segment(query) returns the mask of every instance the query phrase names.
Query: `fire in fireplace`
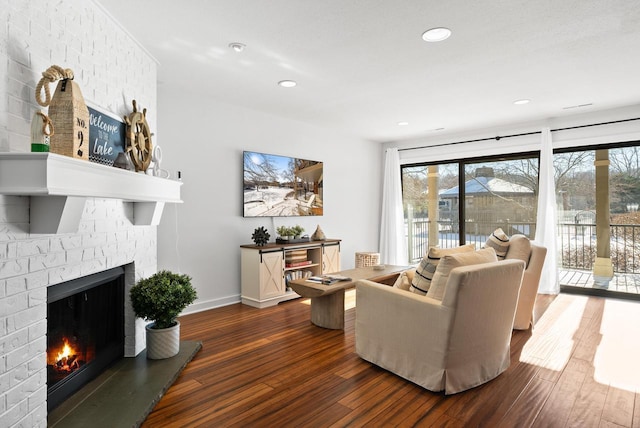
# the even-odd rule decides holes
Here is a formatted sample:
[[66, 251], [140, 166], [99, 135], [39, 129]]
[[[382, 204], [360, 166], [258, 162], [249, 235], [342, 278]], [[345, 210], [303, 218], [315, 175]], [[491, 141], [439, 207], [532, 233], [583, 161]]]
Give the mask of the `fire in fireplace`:
[[51, 371], [52, 384], [54, 384], [76, 370], [81, 368], [86, 362], [91, 360], [87, 356], [86, 352], [80, 353], [80, 349], [85, 348], [78, 344], [70, 345], [68, 338], [63, 338], [62, 342], [59, 346], [55, 346], [47, 353], [47, 366]]
[[47, 389], [48, 410], [52, 410], [72, 394], [95, 377], [112, 363], [124, 355], [124, 269], [120, 267], [48, 287], [47, 294]]

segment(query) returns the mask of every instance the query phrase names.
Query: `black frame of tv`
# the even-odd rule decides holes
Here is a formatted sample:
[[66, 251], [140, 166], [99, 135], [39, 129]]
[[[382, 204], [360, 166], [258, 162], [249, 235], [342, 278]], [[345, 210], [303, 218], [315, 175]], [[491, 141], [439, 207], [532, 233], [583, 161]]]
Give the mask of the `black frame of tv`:
[[282, 217], [323, 216], [323, 162], [299, 158], [252, 151], [243, 151], [243, 217]]

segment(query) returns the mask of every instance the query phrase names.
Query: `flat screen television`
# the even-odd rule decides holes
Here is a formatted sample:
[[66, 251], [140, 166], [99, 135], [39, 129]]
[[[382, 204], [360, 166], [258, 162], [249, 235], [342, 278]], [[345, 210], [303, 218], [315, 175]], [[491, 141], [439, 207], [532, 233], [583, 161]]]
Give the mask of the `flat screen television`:
[[318, 161], [249, 151], [243, 151], [243, 193], [244, 197], [243, 212], [243, 217], [277, 217], [300, 216], [321, 216], [323, 212], [323, 163]]

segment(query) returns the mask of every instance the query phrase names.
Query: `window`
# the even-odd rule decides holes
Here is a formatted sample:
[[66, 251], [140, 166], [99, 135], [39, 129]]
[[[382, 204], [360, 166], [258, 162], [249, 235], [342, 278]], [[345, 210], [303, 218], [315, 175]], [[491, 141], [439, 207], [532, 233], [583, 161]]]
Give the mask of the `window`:
[[[614, 291], [620, 297], [640, 300], [640, 141], [631, 143], [599, 145], [554, 151], [554, 175], [558, 216], [559, 276], [562, 290], [601, 295]], [[522, 233], [534, 239], [537, 205], [539, 163], [538, 152], [511, 155], [457, 160], [444, 163], [429, 163], [402, 166], [403, 198], [410, 263], [417, 263], [432, 245], [444, 248], [470, 243], [481, 249], [490, 233], [499, 227], [508, 235]]]
[[532, 237], [535, 231], [538, 173], [538, 154], [525, 154], [507, 158], [501, 157], [481, 159], [469, 159], [450, 163], [410, 165], [402, 166], [403, 198], [410, 262], [418, 262], [431, 246], [452, 247], [467, 243], [475, 243], [479, 249], [493, 230], [500, 227], [508, 234], [522, 233]]
[[557, 193], [561, 259], [560, 283], [564, 290], [579, 288], [599, 290], [597, 294], [602, 294], [602, 290], [638, 294], [640, 290], [635, 286], [640, 270], [640, 213], [638, 209], [640, 201], [640, 146], [602, 146], [602, 147], [565, 150], [554, 154], [555, 181]]

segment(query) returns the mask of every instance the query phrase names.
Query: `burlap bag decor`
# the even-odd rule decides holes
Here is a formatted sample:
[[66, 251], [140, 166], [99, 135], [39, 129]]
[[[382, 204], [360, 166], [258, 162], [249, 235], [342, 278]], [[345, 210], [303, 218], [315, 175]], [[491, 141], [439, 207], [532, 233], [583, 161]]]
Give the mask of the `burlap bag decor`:
[[[50, 140], [50, 152], [87, 160], [89, 153], [89, 113], [83, 97], [79, 87], [73, 80], [73, 71], [69, 69], [63, 69], [59, 66], [53, 65], [46, 70], [36, 88], [36, 101], [43, 107], [49, 107], [48, 115], [55, 127], [55, 131]], [[49, 91], [49, 84], [59, 80], [52, 98]], [[41, 93], [44, 88], [45, 100], [41, 100]]]

